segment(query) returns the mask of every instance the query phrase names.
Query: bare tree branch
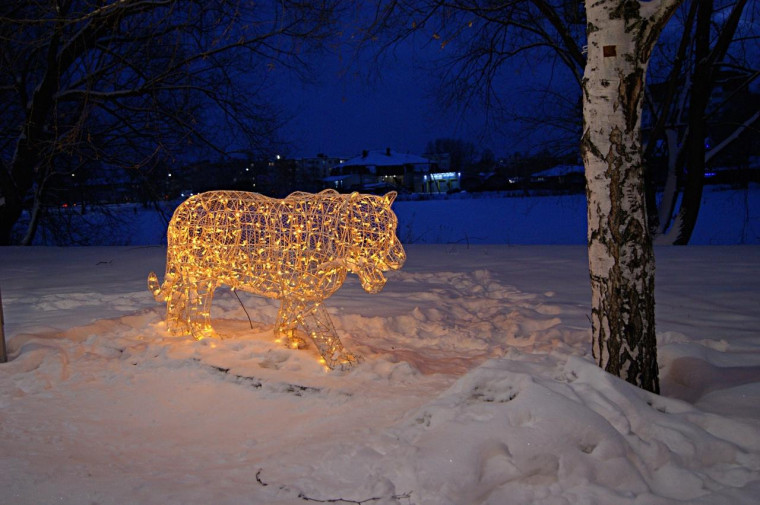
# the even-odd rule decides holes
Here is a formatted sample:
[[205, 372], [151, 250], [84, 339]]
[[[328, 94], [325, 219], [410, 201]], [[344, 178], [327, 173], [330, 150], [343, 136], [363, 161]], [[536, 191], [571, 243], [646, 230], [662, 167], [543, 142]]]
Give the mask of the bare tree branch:
[[308, 56], [335, 36], [337, 0], [310, 2], [286, 0], [253, 3], [242, 0], [119, 0], [104, 2], [73, 0], [54, 2], [12, 0], [0, 6], [0, 152], [6, 177], [0, 177], [0, 243], [9, 243], [12, 228], [28, 199], [47, 199], [44, 182], [50, 175], [67, 172], [77, 159], [87, 161], [88, 170], [104, 170], [106, 165], [130, 170], [166, 165], [193, 152], [208, 151], [222, 153], [232, 150], [263, 151], [276, 143], [275, 133], [281, 122], [280, 113], [266, 94], [269, 73], [289, 71], [306, 76]]

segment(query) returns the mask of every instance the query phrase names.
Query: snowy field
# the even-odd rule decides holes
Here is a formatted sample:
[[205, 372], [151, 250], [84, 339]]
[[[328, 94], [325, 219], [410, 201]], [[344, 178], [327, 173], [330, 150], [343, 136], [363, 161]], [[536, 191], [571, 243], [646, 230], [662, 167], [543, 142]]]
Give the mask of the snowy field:
[[[435, 200], [396, 200], [393, 207], [399, 219], [398, 237], [406, 244], [439, 244], [580, 245], [586, 243], [586, 200], [583, 194], [526, 197], [522, 196], [507, 197], [499, 193], [462, 193]], [[106, 218], [95, 209], [89, 208], [83, 216], [80, 207], [60, 208], [56, 227], [61, 230], [76, 229], [73, 236], [84, 235], [83, 245], [156, 245], [165, 243], [167, 221], [178, 201], [165, 204], [164, 215], [134, 203], [109, 207], [110, 218]], [[760, 185], [752, 184], [746, 189], [733, 189], [723, 186], [706, 186], [698, 219], [690, 245], [705, 245], [760, 244]], [[42, 227], [36, 237], [36, 245], [67, 245], [71, 242], [56, 242], [50, 230]], [[20, 238], [26, 232], [26, 223], [22, 219], [15, 231]]]
[[281, 348], [271, 340], [277, 302], [240, 293], [247, 314], [230, 291], [217, 292], [213, 315], [223, 339], [197, 341], [165, 334], [163, 309], [145, 289], [148, 271], [164, 271], [163, 247], [0, 248], [0, 277], [10, 361], [0, 365], [0, 501], [3, 505], [172, 504], [302, 504], [306, 503], [435, 505], [506, 504], [758, 504], [760, 482], [760, 246], [657, 248], [657, 327], [663, 396], [650, 395], [600, 371], [590, 359], [589, 287], [584, 246], [407, 245], [408, 261], [402, 270], [389, 273], [386, 288], [378, 295], [365, 294], [354, 276], [326, 304], [346, 346], [364, 356], [364, 363], [348, 373], [328, 372], [319, 365], [314, 347], [299, 351]]
[[[586, 243], [587, 220], [586, 196], [581, 194], [503, 198], [497, 193], [478, 193], [471, 195], [453, 195], [449, 200], [419, 201], [398, 201], [393, 206], [399, 218], [399, 236], [403, 243], [519, 244], [558, 244], [565, 245]], [[696, 245], [760, 244], [760, 185], [752, 184], [747, 190], [732, 189], [722, 186], [706, 186], [697, 222], [689, 244]]]

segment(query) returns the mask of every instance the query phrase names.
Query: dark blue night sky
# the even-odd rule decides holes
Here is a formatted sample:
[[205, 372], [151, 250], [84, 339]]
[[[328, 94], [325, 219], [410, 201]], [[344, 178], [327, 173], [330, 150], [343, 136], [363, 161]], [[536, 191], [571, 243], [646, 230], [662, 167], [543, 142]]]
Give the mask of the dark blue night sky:
[[[508, 132], [518, 133], [522, 126], [518, 124], [501, 124], [507, 133], [495, 134], [492, 128], [487, 128], [484, 109], [475, 107], [464, 112], [442, 108], [434, 99], [436, 80], [425, 67], [429, 67], [436, 56], [428, 49], [406, 49], [397, 50], [395, 56], [387, 58], [380, 68], [370, 67], [370, 57], [364, 63], [347, 65], [338, 55], [329, 55], [321, 58], [315, 83], [307, 83], [281, 75], [277, 84], [278, 97], [294, 118], [283, 131], [283, 139], [291, 143], [292, 148], [288, 155], [298, 157], [310, 157], [320, 153], [338, 156], [354, 156], [365, 150], [390, 148], [399, 152], [422, 154], [428, 142], [440, 138], [459, 138], [473, 142], [479, 151], [488, 147], [498, 156], [511, 154], [516, 151], [532, 152], [542, 140], [535, 135], [528, 139], [519, 139]], [[524, 65], [504, 71], [503, 83], [508, 99], [520, 110], [528, 110], [535, 105], [520, 105], [526, 98], [521, 90], [546, 86], [550, 79], [547, 69]]]

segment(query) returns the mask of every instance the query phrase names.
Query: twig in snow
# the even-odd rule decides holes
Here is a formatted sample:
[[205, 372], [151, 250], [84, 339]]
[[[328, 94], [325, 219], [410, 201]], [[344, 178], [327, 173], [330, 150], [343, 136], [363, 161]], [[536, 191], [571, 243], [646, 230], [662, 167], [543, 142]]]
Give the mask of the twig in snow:
[[231, 290], [238, 300], [246, 315], [248, 319], [249, 323], [251, 329], [253, 329], [253, 326], [251, 318], [240, 298], [237, 294], [236, 290], [234, 289]]
[[[362, 500], [356, 500], [340, 498], [324, 499], [311, 498], [299, 490], [297, 495], [301, 500], [322, 503], [331, 503], [346, 504], [361, 505], [383, 499], [383, 497], [373, 497]], [[411, 496], [411, 492], [393, 495], [390, 498], [397, 501], [403, 499], [409, 499]], [[269, 486], [269, 483], [265, 482], [261, 479], [261, 475], [262, 469], [259, 469], [255, 476], [257, 483], [264, 487]], [[281, 484], [278, 489], [283, 490], [290, 490], [290, 488]]]

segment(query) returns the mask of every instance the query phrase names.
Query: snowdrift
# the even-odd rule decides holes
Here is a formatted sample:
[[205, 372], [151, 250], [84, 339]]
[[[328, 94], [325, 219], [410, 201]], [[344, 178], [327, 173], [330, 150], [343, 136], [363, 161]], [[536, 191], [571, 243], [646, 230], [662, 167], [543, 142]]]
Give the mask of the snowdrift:
[[298, 351], [281, 348], [270, 337], [278, 302], [240, 293], [243, 307], [231, 293], [218, 292], [213, 315], [223, 339], [198, 341], [165, 333], [162, 308], [145, 288], [146, 272], [164, 268], [163, 247], [140, 247], [0, 249], [0, 273], [10, 360], [0, 366], [0, 486], [4, 504], [252, 504], [351, 503], [437, 505], [490, 504], [755, 504], [760, 493], [760, 253], [759, 247], [658, 248], [658, 328], [663, 396], [647, 394], [598, 369], [590, 358], [589, 291], [584, 247], [410, 245], [406, 267], [391, 274], [383, 293], [366, 296], [354, 276], [326, 304], [342, 338], [366, 360], [349, 373], [328, 372], [318, 363], [314, 348]]

